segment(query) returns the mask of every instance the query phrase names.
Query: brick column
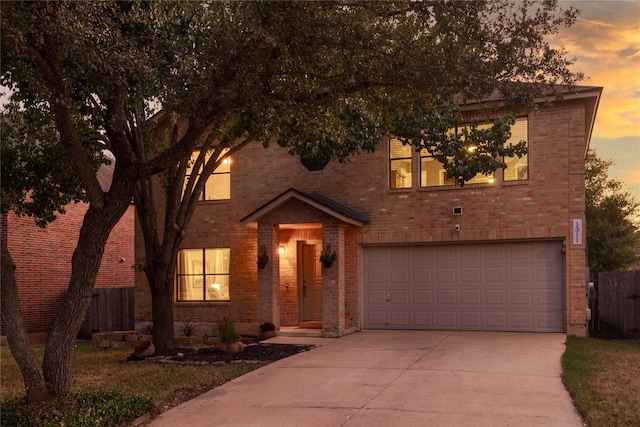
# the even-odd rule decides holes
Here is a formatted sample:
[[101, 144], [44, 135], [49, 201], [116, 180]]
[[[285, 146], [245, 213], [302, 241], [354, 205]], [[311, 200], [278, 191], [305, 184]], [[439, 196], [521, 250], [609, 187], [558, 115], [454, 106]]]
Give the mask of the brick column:
[[345, 330], [345, 252], [345, 234], [344, 225], [340, 224], [328, 224], [323, 226], [323, 253], [329, 244], [332, 250], [337, 252], [337, 259], [330, 268], [323, 268], [322, 276], [323, 278], [323, 335], [336, 337], [343, 334]]
[[258, 279], [258, 323], [270, 322], [274, 324], [278, 330], [280, 326], [279, 276], [279, 257], [277, 253], [278, 243], [278, 227], [259, 222], [258, 227], [258, 245], [256, 258], [263, 248], [270, 258], [264, 269], [259, 269], [256, 264]]

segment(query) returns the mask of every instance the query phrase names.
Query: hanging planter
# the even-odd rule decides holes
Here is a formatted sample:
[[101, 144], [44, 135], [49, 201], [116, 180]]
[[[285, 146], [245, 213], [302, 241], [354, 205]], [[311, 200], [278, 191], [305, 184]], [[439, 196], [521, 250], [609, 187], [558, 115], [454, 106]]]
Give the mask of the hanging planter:
[[332, 264], [337, 260], [337, 256], [336, 252], [331, 250], [331, 246], [332, 245], [328, 244], [325, 249], [320, 256], [320, 260], [325, 268], [331, 268]]
[[264, 245], [260, 247], [258, 255], [257, 265], [259, 269], [264, 269], [269, 260], [269, 257], [266, 252], [265, 246]]

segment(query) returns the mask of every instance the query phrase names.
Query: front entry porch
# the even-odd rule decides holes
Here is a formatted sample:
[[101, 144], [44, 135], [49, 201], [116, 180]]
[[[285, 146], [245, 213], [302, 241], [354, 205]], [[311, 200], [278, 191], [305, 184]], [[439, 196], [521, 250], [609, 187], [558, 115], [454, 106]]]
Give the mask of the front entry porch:
[[[365, 225], [367, 217], [317, 193], [309, 195], [290, 189], [243, 219], [244, 224], [257, 226], [257, 253], [266, 254], [270, 260], [258, 269], [258, 323], [272, 322], [280, 335], [337, 337], [356, 330], [356, 323], [352, 321], [346, 305], [345, 290], [347, 286], [345, 276], [348, 254], [345, 237], [350, 227]], [[325, 265], [319, 261], [322, 252], [336, 253], [337, 257], [335, 262]], [[357, 287], [356, 282], [348, 285]]]

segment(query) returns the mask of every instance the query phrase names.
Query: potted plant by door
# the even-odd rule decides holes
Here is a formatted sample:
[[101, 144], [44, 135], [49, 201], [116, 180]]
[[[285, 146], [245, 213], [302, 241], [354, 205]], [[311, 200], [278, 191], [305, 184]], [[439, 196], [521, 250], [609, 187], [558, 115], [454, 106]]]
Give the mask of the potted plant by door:
[[217, 325], [218, 333], [218, 337], [220, 341], [218, 348], [223, 351], [231, 353], [236, 353], [241, 351], [244, 349], [244, 345], [240, 339], [240, 335], [236, 331], [235, 326], [235, 322], [228, 317], [230, 316], [226, 316], [219, 320]]
[[325, 268], [329, 268], [332, 266], [333, 262], [337, 260], [337, 256], [336, 252], [331, 250], [331, 245], [327, 245], [325, 249], [321, 254], [320, 256], [320, 260]]
[[275, 337], [276, 335], [275, 327], [274, 323], [266, 322], [260, 325], [261, 334], [260, 335], [260, 341]]

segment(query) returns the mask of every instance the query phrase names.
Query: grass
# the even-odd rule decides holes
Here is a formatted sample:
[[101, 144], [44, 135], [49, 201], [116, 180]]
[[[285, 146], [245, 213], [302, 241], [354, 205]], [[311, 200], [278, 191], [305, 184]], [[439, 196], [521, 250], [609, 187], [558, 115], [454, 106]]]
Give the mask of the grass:
[[[220, 365], [186, 365], [139, 362], [124, 363], [131, 350], [119, 350], [93, 351], [90, 343], [80, 342], [74, 350], [72, 365], [72, 393], [77, 396], [76, 405], [84, 401], [90, 406], [95, 406], [95, 402], [109, 396], [112, 400], [123, 399], [117, 403], [112, 402], [108, 404], [128, 413], [127, 418], [131, 420], [149, 410], [152, 414], [156, 414], [257, 368], [264, 365], [236, 363]], [[2, 425], [5, 426], [6, 410], [10, 409], [15, 410], [17, 401], [25, 397], [23, 381], [18, 368], [7, 346], [0, 346], [0, 401], [2, 405]], [[84, 424], [79, 422], [65, 425], [111, 425], [92, 422]], [[36, 351], [41, 357], [44, 348], [37, 347]], [[135, 413], [129, 413], [132, 407], [141, 408]], [[150, 405], [144, 405], [137, 401], [138, 397]], [[93, 393], [88, 399], [85, 393]], [[70, 403], [60, 402], [63, 407]]]
[[562, 358], [563, 380], [581, 414], [589, 427], [605, 427], [640, 426], [640, 340], [607, 340], [569, 336], [566, 345], [566, 350]]

